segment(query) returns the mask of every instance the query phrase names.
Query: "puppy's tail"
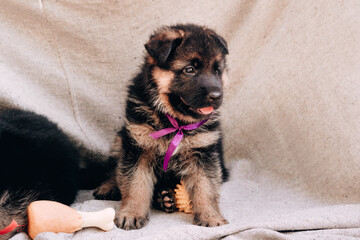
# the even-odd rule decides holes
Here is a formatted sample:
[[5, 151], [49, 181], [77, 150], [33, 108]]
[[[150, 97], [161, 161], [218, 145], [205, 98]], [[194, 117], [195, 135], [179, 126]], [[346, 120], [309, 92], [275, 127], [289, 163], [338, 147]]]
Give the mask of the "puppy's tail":
[[26, 227], [27, 223], [27, 208], [31, 202], [36, 201], [39, 197], [39, 193], [33, 190], [20, 190], [6, 190], [0, 194], [0, 232], [8, 227], [14, 220], [20, 226], [7, 233], [0, 235], [0, 240], [8, 239], [18, 232], [22, 230]]

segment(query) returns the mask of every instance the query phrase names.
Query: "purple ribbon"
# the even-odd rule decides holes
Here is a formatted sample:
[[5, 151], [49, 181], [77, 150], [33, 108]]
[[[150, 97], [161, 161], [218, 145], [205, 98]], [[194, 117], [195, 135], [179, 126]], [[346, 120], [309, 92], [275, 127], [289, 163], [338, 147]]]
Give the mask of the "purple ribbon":
[[196, 129], [205, 123], [208, 119], [203, 120], [199, 122], [187, 125], [181, 126], [179, 126], [178, 122], [172, 117], [167, 114], [166, 115], [173, 127], [167, 128], [151, 133], [150, 132], [150, 136], [154, 139], [157, 139], [168, 134], [178, 131], [173, 139], [170, 144], [165, 155], [163, 167], [166, 172], [167, 168], [170, 159], [173, 153], [177, 147], [180, 143], [183, 137], [183, 130], [192, 130]]

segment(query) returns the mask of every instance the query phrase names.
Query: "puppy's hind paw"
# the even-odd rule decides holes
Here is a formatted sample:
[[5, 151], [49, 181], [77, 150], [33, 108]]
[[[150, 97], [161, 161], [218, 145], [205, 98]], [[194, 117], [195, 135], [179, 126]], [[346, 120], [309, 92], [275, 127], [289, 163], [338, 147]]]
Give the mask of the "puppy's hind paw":
[[96, 198], [94, 199], [103, 200], [112, 200], [117, 201], [121, 200], [121, 194], [119, 189], [117, 188], [119, 187], [112, 186], [114, 187], [110, 187], [107, 185], [103, 184], [94, 190], [93, 195]]
[[175, 211], [176, 210], [175, 197], [174, 192], [172, 189], [168, 189], [166, 190], [162, 190], [162, 191], [155, 194], [156, 207], [160, 210], [162, 210], [168, 213], [171, 213]]

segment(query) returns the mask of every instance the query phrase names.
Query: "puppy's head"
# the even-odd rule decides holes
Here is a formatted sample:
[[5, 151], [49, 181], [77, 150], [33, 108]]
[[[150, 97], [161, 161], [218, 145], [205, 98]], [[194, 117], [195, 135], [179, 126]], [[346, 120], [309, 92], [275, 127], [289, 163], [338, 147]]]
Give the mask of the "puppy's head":
[[228, 53], [227, 45], [224, 39], [213, 31], [204, 27], [193, 25], [175, 25], [177, 26], [164, 27], [151, 36], [145, 47], [148, 53], [145, 60], [150, 67], [152, 81], [155, 83], [157, 90], [156, 106], [163, 111], [186, 122], [192, 122], [206, 118], [213, 112], [221, 106], [223, 95], [223, 88], [225, 69], [225, 57]]

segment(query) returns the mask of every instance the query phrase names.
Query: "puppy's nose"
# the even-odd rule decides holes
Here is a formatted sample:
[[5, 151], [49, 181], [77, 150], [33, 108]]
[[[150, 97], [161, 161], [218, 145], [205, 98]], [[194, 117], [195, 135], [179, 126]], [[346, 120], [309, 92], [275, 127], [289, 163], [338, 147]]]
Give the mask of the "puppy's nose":
[[219, 91], [213, 91], [209, 92], [207, 97], [208, 97], [210, 101], [215, 101], [221, 98], [222, 97], [222, 93]]

